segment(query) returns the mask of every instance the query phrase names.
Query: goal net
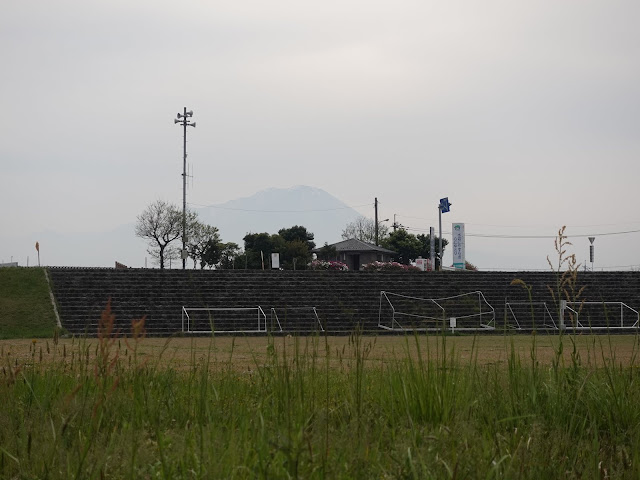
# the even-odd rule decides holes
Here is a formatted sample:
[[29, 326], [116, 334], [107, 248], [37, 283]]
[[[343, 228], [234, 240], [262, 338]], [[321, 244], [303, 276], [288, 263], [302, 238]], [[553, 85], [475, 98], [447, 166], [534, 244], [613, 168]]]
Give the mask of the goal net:
[[324, 332], [324, 327], [318, 315], [316, 307], [297, 307], [271, 308], [270, 325], [272, 331], [305, 333], [320, 332]]
[[442, 298], [421, 298], [381, 291], [380, 297], [379, 316], [378, 326], [383, 329], [396, 331], [435, 330], [449, 329], [454, 330], [480, 330], [495, 329], [495, 310], [487, 301], [482, 292], [478, 291]]
[[622, 302], [566, 302], [562, 301], [560, 307], [560, 328], [580, 330], [631, 329], [640, 327], [640, 315], [638, 311]]
[[182, 332], [187, 333], [264, 333], [267, 331], [267, 322], [265, 313], [261, 307], [216, 308], [188, 307], [182, 306]]
[[553, 306], [550, 307], [546, 302], [505, 302], [505, 321], [507, 328], [511, 328], [517, 330], [549, 329], [554, 330], [558, 329], [556, 320], [557, 316], [557, 309], [552, 315]]

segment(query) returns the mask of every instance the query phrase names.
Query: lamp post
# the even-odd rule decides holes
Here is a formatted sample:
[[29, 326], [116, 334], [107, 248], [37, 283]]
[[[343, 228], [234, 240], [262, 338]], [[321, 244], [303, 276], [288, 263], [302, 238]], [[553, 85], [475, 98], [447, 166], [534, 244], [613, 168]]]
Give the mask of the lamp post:
[[187, 111], [187, 107], [184, 107], [183, 113], [178, 113], [176, 119], [174, 119], [174, 124], [179, 124], [183, 126], [183, 171], [182, 175], [183, 179], [183, 208], [182, 231], [182, 242], [183, 246], [181, 251], [182, 265], [183, 270], [186, 269], [186, 260], [187, 256], [186, 245], [187, 238], [186, 237], [186, 177], [187, 179], [186, 166], [187, 152], [186, 148], [187, 142], [187, 126], [195, 127], [197, 123], [188, 120], [193, 116], [193, 111]]

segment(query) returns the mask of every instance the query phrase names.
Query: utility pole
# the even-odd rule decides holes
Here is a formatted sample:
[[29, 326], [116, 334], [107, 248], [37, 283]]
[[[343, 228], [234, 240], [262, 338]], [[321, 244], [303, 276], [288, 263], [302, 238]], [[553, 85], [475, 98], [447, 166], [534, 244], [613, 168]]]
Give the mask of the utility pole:
[[440, 259], [438, 271], [442, 271], [442, 260], [443, 262], [442, 248], [442, 204], [438, 204], [439, 218], [439, 259]]
[[187, 126], [195, 127], [197, 123], [188, 121], [193, 115], [193, 111], [187, 111], [187, 107], [184, 107], [183, 113], [178, 113], [176, 119], [174, 119], [174, 124], [179, 124], [183, 126], [183, 174], [182, 172], [183, 180], [183, 210], [182, 233], [182, 243], [183, 245], [181, 253], [182, 263], [182, 270], [186, 269], [186, 260], [187, 256], [186, 245], [187, 240], [186, 233], [186, 182], [187, 174], [186, 170], [187, 148]]
[[379, 229], [378, 228], [378, 201], [376, 196], [375, 199], [374, 205], [375, 211], [375, 245], [378, 246]]

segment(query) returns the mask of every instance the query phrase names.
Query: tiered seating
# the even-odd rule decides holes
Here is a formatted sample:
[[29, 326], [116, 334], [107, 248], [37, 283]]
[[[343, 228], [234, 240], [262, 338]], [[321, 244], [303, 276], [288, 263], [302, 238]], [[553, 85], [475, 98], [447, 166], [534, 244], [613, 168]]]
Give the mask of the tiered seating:
[[[72, 334], [96, 335], [101, 313], [110, 298], [117, 329], [126, 334], [130, 333], [131, 321], [146, 316], [147, 335], [170, 335], [182, 331], [182, 307], [232, 308], [261, 306], [270, 329], [274, 327], [271, 309], [275, 309], [284, 333], [307, 333], [320, 330], [311, 313], [314, 306], [323, 328], [330, 333], [347, 333], [359, 325], [365, 331], [379, 331], [378, 320], [381, 291], [423, 298], [440, 298], [480, 290], [496, 311], [496, 330], [518, 327], [525, 329], [543, 329], [537, 306], [532, 320], [528, 290], [510, 282], [517, 278], [529, 284], [533, 303], [546, 302], [550, 311], [557, 317], [557, 307], [547, 287], [556, 288], [557, 276], [552, 272], [443, 272], [432, 273], [412, 272], [382, 273], [354, 272], [282, 271], [271, 272], [234, 270], [223, 271], [132, 269], [125, 270], [97, 269], [51, 268], [50, 274], [63, 325]], [[640, 272], [598, 272], [578, 274], [577, 288], [585, 286], [581, 299], [597, 302], [610, 301], [624, 302], [635, 310], [640, 310]], [[217, 330], [237, 329], [238, 318], [225, 318], [224, 312], [216, 311], [212, 314]], [[607, 318], [598, 318], [594, 309], [584, 321], [606, 326]]]

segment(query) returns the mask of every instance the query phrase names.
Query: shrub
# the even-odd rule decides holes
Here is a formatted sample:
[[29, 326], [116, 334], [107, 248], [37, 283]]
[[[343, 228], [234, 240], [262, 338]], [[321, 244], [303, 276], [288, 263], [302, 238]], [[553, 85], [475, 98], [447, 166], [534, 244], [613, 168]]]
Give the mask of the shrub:
[[379, 272], [386, 271], [421, 271], [418, 267], [411, 265], [406, 265], [396, 262], [383, 262], [375, 261], [368, 264], [364, 264], [362, 270], [365, 271]]
[[310, 269], [315, 270], [324, 270], [343, 271], [347, 271], [348, 267], [345, 263], [337, 261], [315, 260], [308, 265]]

